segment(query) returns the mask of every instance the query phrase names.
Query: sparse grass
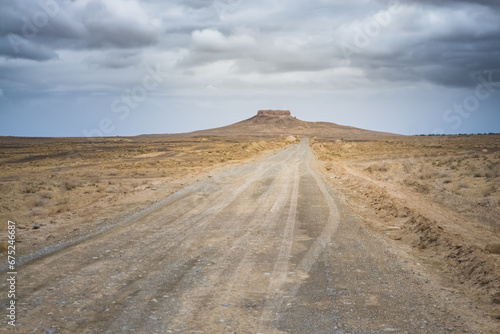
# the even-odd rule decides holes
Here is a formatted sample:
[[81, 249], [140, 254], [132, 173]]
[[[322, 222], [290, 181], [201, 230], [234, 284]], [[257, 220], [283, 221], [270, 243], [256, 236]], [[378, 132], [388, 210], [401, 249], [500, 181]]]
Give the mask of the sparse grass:
[[481, 199], [478, 203], [478, 205], [485, 207], [491, 207], [498, 206], [498, 202], [495, 198], [491, 197], [487, 197], [483, 199]]
[[[363, 142], [349, 142], [317, 141], [312, 144], [316, 151], [322, 155], [322, 159], [326, 162], [333, 162], [329, 153], [333, 152], [341, 154], [337, 162], [355, 168], [368, 174], [372, 178], [382, 181], [394, 183], [420, 193], [436, 202], [463, 214], [470, 220], [482, 225], [492, 226], [500, 230], [500, 223], [498, 219], [500, 212], [499, 204], [500, 196], [500, 136], [468, 136], [437, 138], [397, 138], [386, 140], [374, 140]], [[334, 170], [333, 166], [325, 164], [326, 169]]]
[[70, 191], [77, 187], [78, 186], [74, 183], [69, 181], [65, 181], [67, 182], [64, 182], [63, 187], [65, 190]]
[[450, 172], [449, 172], [445, 170], [440, 170], [441, 171], [437, 172], [437, 175], [435, 175], [439, 178], [446, 178], [450, 177]]
[[[10, 219], [29, 224], [35, 221], [45, 224], [54, 221], [53, 227], [58, 229], [57, 235], [62, 237], [76, 226], [83, 229], [93, 227], [94, 222], [104, 216], [113, 218], [124, 213], [113, 209], [115, 205], [121, 208], [131, 201], [137, 206], [150, 204], [153, 196], [162, 196], [157, 192], [144, 190], [148, 186], [152, 187], [161, 184], [163, 189], [176, 190], [184, 184], [191, 182], [191, 174], [196, 179], [198, 172], [207, 172], [223, 162], [231, 160], [237, 162], [249, 159], [268, 149], [282, 148], [287, 144], [281, 139], [240, 137], [231, 139], [215, 137], [207, 139], [202, 144], [200, 138], [169, 138], [163, 137], [150, 141], [94, 139], [50, 139], [38, 138], [34, 139], [0, 137], [0, 146], [4, 144], [0, 153], [1, 161], [15, 161], [19, 158], [32, 157], [43, 155], [48, 157], [35, 162], [23, 162], [7, 164], [0, 164], [0, 201], [2, 205], [0, 212], [4, 220]], [[47, 228], [34, 233], [25, 233], [22, 250], [31, 251], [35, 238], [43, 234]], [[78, 156], [60, 154], [69, 149], [78, 150]], [[187, 182], [165, 182], [185, 178]], [[211, 150], [212, 154], [207, 156], [206, 152]], [[249, 150], [242, 150], [242, 145]]]
[[25, 184], [21, 190], [21, 193], [27, 194], [36, 193], [38, 191], [38, 187], [34, 185], [34, 184], [30, 182], [30, 183]]
[[42, 216], [47, 214], [47, 210], [40, 208], [36, 207], [38, 208], [33, 208], [29, 210], [26, 214], [27, 217], [37, 217]]
[[69, 211], [70, 211], [70, 205], [66, 204], [61, 204], [63, 205], [59, 205], [55, 210], [56, 215], [57, 214], [62, 213]]
[[[50, 199], [48, 200], [52, 199], [53, 195], [51, 193], [45, 192], [40, 194], [40, 198], [45, 199]], [[46, 189], [49, 190], [51, 190], [51, 188]]]
[[106, 189], [106, 193], [119, 193], [120, 191], [120, 187], [119, 187], [115, 185], [116, 186], [111, 186]]
[[436, 175], [436, 173], [427, 171], [428, 172], [422, 172], [419, 176], [418, 178], [421, 180], [428, 180], [433, 179]]
[[48, 205], [48, 200], [44, 199], [39, 196], [34, 200], [33, 205], [35, 207], [44, 207]]
[[383, 173], [388, 171], [389, 169], [389, 167], [387, 163], [383, 162], [381, 163], [376, 163], [369, 166], [366, 170], [371, 173], [374, 172], [381, 172]]
[[490, 184], [490, 185], [486, 187], [483, 191], [483, 196], [486, 197], [492, 196], [492, 195], [498, 191], [498, 188], [496, 184]]

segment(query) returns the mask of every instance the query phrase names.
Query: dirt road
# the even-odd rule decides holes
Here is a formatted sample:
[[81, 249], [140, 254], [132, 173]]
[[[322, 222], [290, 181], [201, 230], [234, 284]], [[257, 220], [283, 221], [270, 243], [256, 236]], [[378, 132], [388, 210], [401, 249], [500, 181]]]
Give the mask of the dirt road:
[[467, 329], [465, 322], [447, 309], [446, 305], [429, 294], [403, 258], [398, 258], [385, 241], [365, 228], [358, 217], [349, 211], [341, 197], [317, 171], [309, 143], [308, 139], [262, 161], [240, 167], [184, 189], [106, 232], [25, 264], [19, 268], [18, 333], [346, 333], [383, 333], [387, 332], [418, 333], [462, 332]]

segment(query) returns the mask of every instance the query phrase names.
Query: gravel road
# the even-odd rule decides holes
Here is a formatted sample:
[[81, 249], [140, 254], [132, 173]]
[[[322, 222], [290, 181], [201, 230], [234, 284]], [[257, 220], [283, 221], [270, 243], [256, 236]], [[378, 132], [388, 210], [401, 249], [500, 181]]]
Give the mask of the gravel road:
[[19, 291], [17, 333], [324, 333], [423, 333], [462, 332], [467, 330], [463, 322], [435, 297], [425, 292], [421, 282], [402, 259], [398, 258], [384, 239], [364, 227], [360, 218], [350, 211], [339, 194], [318, 172], [307, 139], [275, 155], [216, 176], [180, 191], [149, 209], [103, 233], [19, 266], [18, 287]]

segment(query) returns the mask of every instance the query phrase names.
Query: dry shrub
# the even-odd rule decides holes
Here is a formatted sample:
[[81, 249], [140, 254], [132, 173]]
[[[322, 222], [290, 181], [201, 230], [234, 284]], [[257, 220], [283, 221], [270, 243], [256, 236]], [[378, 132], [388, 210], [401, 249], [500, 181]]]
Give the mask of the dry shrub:
[[4, 241], [0, 241], [0, 253], [7, 253], [8, 251], [9, 244], [8, 243]]
[[34, 200], [33, 205], [35, 207], [44, 207], [48, 205], [48, 201], [47, 200], [40, 197], [38, 197]]
[[[40, 198], [45, 199], [52, 199], [52, 194], [48, 193], [41, 193], [40, 196]], [[49, 188], [48, 190], [50, 190]]]
[[485, 251], [494, 254], [500, 254], [500, 244], [487, 244], [485, 247]]
[[478, 202], [478, 205], [485, 207], [493, 207], [497, 206], [498, 201], [495, 198], [491, 197], [486, 197]]
[[63, 189], [68, 190], [66, 191], [71, 191], [71, 190], [76, 188], [82, 185], [72, 180], [68, 180], [63, 183]]
[[448, 158], [443, 158], [435, 164], [439, 167], [448, 166], [452, 166], [454, 163], [456, 161], [454, 157], [450, 157]]
[[491, 164], [487, 166], [487, 169], [485, 173], [485, 177], [492, 179], [500, 176], [500, 164], [496, 163], [495, 164]]
[[428, 184], [423, 184], [417, 181], [409, 180], [410, 179], [405, 179], [404, 182], [404, 184], [412, 188], [416, 191], [423, 194], [427, 194], [430, 192], [430, 188]]
[[403, 171], [407, 174], [411, 173], [413, 169], [414, 165], [411, 161], [407, 161], [402, 164], [403, 168]]
[[490, 184], [490, 185], [486, 187], [483, 191], [483, 195], [484, 197], [488, 197], [497, 192], [498, 190], [496, 184]]
[[35, 193], [38, 191], [38, 187], [32, 182], [28, 182], [22, 187], [21, 192], [26, 194]]
[[382, 163], [376, 163], [369, 166], [366, 170], [371, 173], [374, 172], [387, 172], [389, 169], [388, 164], [384, 162]]
[[120, 187], [117, 185], [113, 185], [111, 186], [107, 188], [106, 188], [105, 192], [108, 193], [119, 193], [120, 191]]
[[419, 179], [422, 180], [429, 180], [435, 177], [436, 174], [434, 172], [426, 171], [427, 172], [423, 172], [419, 175]]
[[490, 163], [488, 164], [474, 165], [470, 167], [470, 174], [477, 178], [482, 177], [490, 179], [494, 179], [500, 175], [500, 171], [498, 165], [499, 164], [494, 164]]
[[64, 204], [60, 205], [56, 208], [54, 208], [55, 213], [61, 213], [65, 212], [70, 211], [70, 206], [67, 204]]
[[45, 209], [39, 208], [37, 207], [30, 210], [26, 213], [26, 216], [31, 217], [42, 216], [47, 214], [47, 210]]
[[450, 172], [443, 170], [442, 170], [438, 172], [436, 176], [439, 178], [446, 178], [450, 177]]

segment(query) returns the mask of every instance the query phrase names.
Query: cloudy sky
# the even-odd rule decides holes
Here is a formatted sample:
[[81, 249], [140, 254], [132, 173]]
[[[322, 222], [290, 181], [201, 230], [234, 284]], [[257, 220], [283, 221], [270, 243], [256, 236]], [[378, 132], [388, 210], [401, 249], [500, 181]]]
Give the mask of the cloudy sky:
[[226, 125], [251, 117], [260, 109], [287, 108], [300, 119], [310, 121], [327, 121], [370, 129], [404, 134], [500, 132], [500, 0], [407, 0], [393, 1], [371, 0], [342, 1], [338, 0], [183, 0], [0, 0], [0, 135], [37, 136], [108, 136], [184, 132]]

